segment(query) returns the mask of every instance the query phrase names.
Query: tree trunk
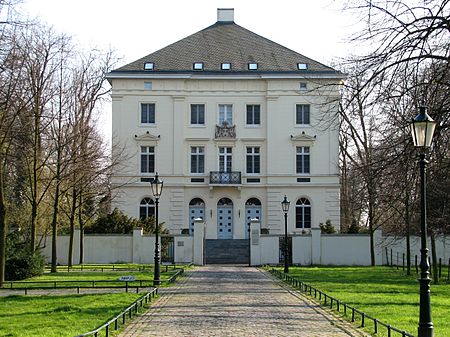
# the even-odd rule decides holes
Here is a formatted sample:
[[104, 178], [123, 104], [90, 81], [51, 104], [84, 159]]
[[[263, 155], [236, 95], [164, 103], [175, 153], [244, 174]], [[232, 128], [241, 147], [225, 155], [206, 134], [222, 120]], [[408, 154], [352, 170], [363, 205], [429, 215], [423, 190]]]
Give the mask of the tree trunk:
[[433, 274], [433, 278], [434, 284], [439, 284], [438, 264], [437, 258], [436, 245], [436, 240], [435, 235], [433, 231], [432, 230], [430, 234], [431, 248], [432, 264]]
[[59, 179], [56, 186], [55, 195], [53, 208], [52, 227], [52, 247], [51, 268], [51, 272], [56, 274], [57, 270], [57, 220], [58, 216], [59, 200], [59, 194], [60, 184]]
[[409, 203], [409, 194], [407, 191], [405, 198], [405, 208], [406, 228], [406, 247], [407, 271], [407, 275], [411, 275], [411, 254], [410, 233], [410, 224]]
[[4, 201], [3, 170], [3, 161], [0, 161], [0, 288], [2, 287], [5, 280], [5, 275], [6, 269], [5, 271], [6, 259], [6, 239], [7, 229], [6, 216], [5, 218], [6, 213]]
[[76, 203], [77, 195], [76, 190], [74, 187], [72, 190], [72, 202], [69, 220], [70, 229], [69, 242], [68, 261], [68, 265], [70, 268], [73, 264], [73, 255], [74, 235], [75, 225], [76, 207]]
[[84, 225], [82, 217], [82, 206], [81, 208], [82, 202], [82, 194], [80, 190], [79, 195], [79, 199], [78, 218], [80, 230], [80, 242], [79, 263], [82, 264], [84, 263]]

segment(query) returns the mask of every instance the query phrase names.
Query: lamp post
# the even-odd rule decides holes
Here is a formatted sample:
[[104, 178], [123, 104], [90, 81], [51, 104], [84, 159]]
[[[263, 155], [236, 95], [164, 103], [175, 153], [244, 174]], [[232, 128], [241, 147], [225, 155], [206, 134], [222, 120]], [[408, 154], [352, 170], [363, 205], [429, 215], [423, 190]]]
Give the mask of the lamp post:
[[160, 281], [160, 264], [159, 241], [159, 226], [158, 211], [159, 199], [161, 195], [163, 186], [163, 181], [159, 179], [157, 172], [155, 176], [151, 183], [151, 187], [153, 195], [155, 199], [155, 244], [154, 267], [154, 285], [159, 285]]
[[411, 124], [411, 129], [414, 146], [420, 149], [419, 164], [420, 169], [421, 203], [421, 215], [420, 219], [421, 231], [421, 257], [420, 266], [421, 272], [419, 280], [420, 286], [420, 309], [418, 329], [418, 337], [433, 337], [433, 325], [431, 315], [430, 290], [429, 264], [428, 260], [427, 237], [426, 208], [426, 166], [428, 162], [425, 158], [425, 152], [431, 145], [436, 123], [426, 112], [426, 107], [420, 107], [419, 114], [413, 120]]
[[284, 212], [285, 224], [285, 229], [284, 248], [284, 273], [288, 273], [289, 272], [288, 255], [288, 244], [287, 225], [287, 219], [290, 203], [285, 194], [284, 199], [281, 203], [283, 212]]

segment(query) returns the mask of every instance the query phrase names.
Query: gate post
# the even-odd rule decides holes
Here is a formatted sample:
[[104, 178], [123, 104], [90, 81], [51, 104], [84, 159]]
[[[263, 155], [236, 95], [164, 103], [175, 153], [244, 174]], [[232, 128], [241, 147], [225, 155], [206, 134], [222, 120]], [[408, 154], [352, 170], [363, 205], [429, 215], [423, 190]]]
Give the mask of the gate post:
[[194, 231], [193, 258], [193, 263], [196, 265], [204, 265], [204, 247], [205, 227], [205, 223], [202, 218], [197, 218], [195, 219], [194, 220]]
[[250, 265], [253, 266], [257, 266], [261, 265], [261, 243], [260, 238], [261, 228], [260, 230], [261, 225], [260, 220], [256, 218], [254, 218], [250, 220]]

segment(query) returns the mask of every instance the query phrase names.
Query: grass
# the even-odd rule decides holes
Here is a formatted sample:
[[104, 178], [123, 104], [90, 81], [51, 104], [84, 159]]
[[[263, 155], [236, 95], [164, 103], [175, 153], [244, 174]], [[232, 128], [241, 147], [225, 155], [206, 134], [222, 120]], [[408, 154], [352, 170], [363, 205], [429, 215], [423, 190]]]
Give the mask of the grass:
[[[291, 267], [289, 275], [298, 277], [301, 281], [305, 282], [385, 323], [412, 334], [416, 336], [419, 314], [419, 285], [416, 275], [408, 276], [395, 269], [387, 267]], [[432, 316], [435, 329], [435, 336], [450, 336], [450, 322], [449, 318], [450, 306], [450, 285], [445, 283], [437, 285], [431, 284], [431, 291]], [[386, 328], [380, 328], [378, 336], [387, 336]], [[373, 332], [373, 324], [369, 321], [367, 331]], [[396, 333], [392, 336], [400, 335]]]
[[[130, 293], [123, 292], [111, 294], [57, 295], [35, 296], [16, 296], [0, 297], [0, 336], [17, 337], [39, 336], [40, 337], [73, 336], [93, 330], [100, 326], [119, 313], [144, 294]], [[73, 271], [67, 272], [67, 268], [62, 268], [56, 273], [46, 273], [41, 276], [29, 279], [24, 281], [30, 282], [29, 286], [42, 287], [32, 281], [71, 281], [70, 286], [76, 285], [80, 281], [87, 280], [91, 281], [116, 280], [121, 276], [135, 276], [136, 280], [153, 280], [153, 270], [135, 271]], [[161, 280], [168, 279], [178, 271], [169, 267], [167, 273], [162, 265], [161, 270]], [[103, 265], [106, 269], [111, 266]]]
[[0, 336], [17, 337], [29, 337], [33, 336], [48, 337], [73, 336], [93, 330], [101, 325], [127, 307], [142, 295], [133, 293], [122, 293], [116, 294], [77, 295], [57, 296], [10, 296], [0, 299]]
[[[106, 264], [101, 266], [106, 268], [102, 271], [89, 271], [91, 270], [83, 271], [79, 270], [67, 272], [67, 267], [58, 269], [58, 273], [53, 273], [47, 272], [40, 276], [24, 280], [27, 284], [21, 283], [13, 284], [13, 288], [20, 288], [25, 286], [29, 288], [36, 287], [53, 287], [55, 281], [57, 282], [57, 286], [69, 286], [73, 287], [91, 285], [85, 281], [95, 281], [97, 286], [101, 285], [110, 286], [124, 285], [124, 282], [110, 282], [113, 281], [118, 281], [120, 276], [134, 276], [137, 282], [129, 282], [129, 286], [138, 285], [140, 281], [145, 281], [144, 285], [147, 286], [152, 284], [153, 280], [153, 270], [147, 269], [139, 271], [137, 267], [132, 270], [122, 270], [127, 267], [115, 265], [116, 269], [113, 271]], [[161, 275], [160, 277], [162, 281], [167, 280], [178, 271], [171, 266], [166, 269], [165, 266], [161, 266]], [[50, 282], [46, 284], [33, 283], [33, 281], [44, 282]], [[10, 288], [10, 284], [6, 283], [6, 287]], [[165, 286], [168, 284], [163, 282], [161, 286]], [[64, 282], [58, 284], [59, 280]], [[99, 281], [110, 281], [102, 283]]]

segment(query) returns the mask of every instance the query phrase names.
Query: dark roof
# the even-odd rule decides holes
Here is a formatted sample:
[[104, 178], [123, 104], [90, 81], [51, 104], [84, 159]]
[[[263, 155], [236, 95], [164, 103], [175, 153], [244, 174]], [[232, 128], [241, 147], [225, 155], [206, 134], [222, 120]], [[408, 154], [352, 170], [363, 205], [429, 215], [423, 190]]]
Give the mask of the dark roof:
[[[304, 56], [283, 46], [250, 31], [232, 22], [217, 22], [217, 23], [140, 59], [113, 71], [113, 72], [155, 72], [159, 73], [174, 72], [199, 72], [193, 70], [193, 62], [202, 62], [204, 66], [203, 72], [260, 73], [272, 72], [279, 73], [293, 73], [312, 72], [341, 74], [340, 72]], [[149, 62], [154, 63], [154, 71], [144, 71], [144, 64]], [[258, 71], [249, 71], [248, 63], [258, 63]], [[231, 70], [221, 70], [221, 63], [231, 63]], [[308, 67], [307, 71], [298, 69], [297, 63], [306, 63]]]

